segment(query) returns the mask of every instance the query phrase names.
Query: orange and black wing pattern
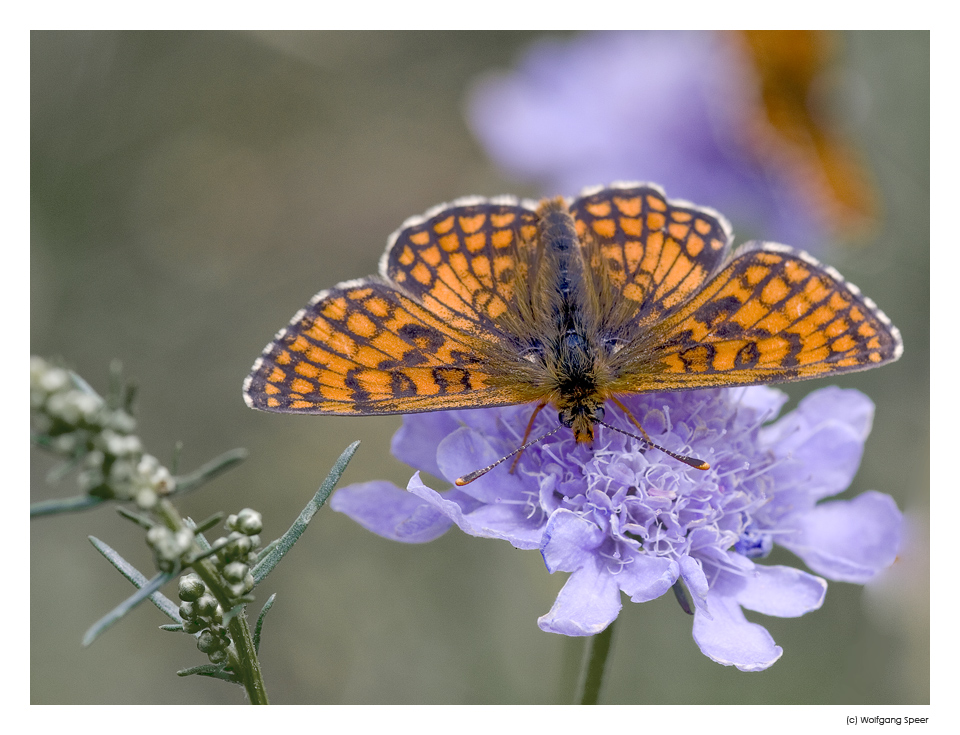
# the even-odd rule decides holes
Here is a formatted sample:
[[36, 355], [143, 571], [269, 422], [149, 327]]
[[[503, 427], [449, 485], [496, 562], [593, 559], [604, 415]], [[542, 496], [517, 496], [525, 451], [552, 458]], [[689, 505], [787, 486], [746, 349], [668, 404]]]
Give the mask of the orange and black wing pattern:
[[264, 350], [244, 385], [244, 397], [250, 407], [279, 412], [356, 415], [403, 413], [465, 407], [505, 405], [522, 401], [508, 386], [491, 385], [482, 358], [486, 344], [505, 338], [494, 324], [512, 301], [522, 249], [536, 247], [536, 211], [513, 198], [486, 200], [474, 198], [457, 201], [407, 221], [390, 240], [380, 266], [380, 277], [346, 282], [318, 294]]
[[635, 185], [623, 184], [584, 193], [571, 204], [570, 208], [589, 268], [596, 272], [602, 269], [622, 299], [632, 304], [630, 317], [637, 328], [656, 324], [663, 316], [695, 295], [722, 263], [732, 236], [730, 225], [718, 212], [686, 203], [667, 200], [662, 190], [652, 185]]
[[903, 351], [900, 333], [878, 306], [832, 268], [823, 265], [805, 253], [775, 243], [750, 243], [741, 250], [702, 290], [654, 329], [647, 347], [650, 371], [637, 370], [636, 380], [647, 390], [675, 390], [689, 388], [788, 382], [873, 368], [898, 359]]
[[787, 382], [866, 369], [899, 359], [902, 349], [901, 335], [882, 311], [836, 271], [804, 253], [776, 243], [747, 243], [732, 258], [726, 255], [733, 233], [719, 213], [687, 203], [667, 199], [655, 185], [621, 184], [583, 195], [570, 206], [585, 250], [625, 300], [637, 304], [629, 323], [618, 325], [624, 344], [615, 356], [616, 374], [609, 389], [621, 393]]
[[[668, 198], [653, 184], [616, 184], [586, 191], [569, 205], [583, 265], [555, 271], [544, 251], [561, 246], [538, 230], [538, 213], [566, 207], [560, 199], [538, 204], [509, 197], [461, 199], [408, 220], [390, 239], [377, 277], [346, 282], [318, 294], [266, 348], [244, 384], [245, 401], [252, 407], [270, 411], [357, 415], [398, 413], [517, 404], [525, 401], [566, 402], [625, 393], [786, 382], [865, 369], [896, 360], [903, 350], [899, 332], [873, 302], [831, 268], [801, 252], [773, 243], [751, 243], [728, 257], [732, 233], [727, 221], [713, 210]], [[569, 367], [560, 345], [569, 343], [567, 322], [580, 325], [576, 344], [593, 345], [582, 358], [601, 368], [572, 392], [557, 376]], [[559, 313], [544, 305], [558, 302], [543, 298], [545, 288], [563, 294]], [[585, 319], [573, 318], [568, 312], [583, 311]], [[570, 284], [569, 280], [592, 279], [589, 284]]]

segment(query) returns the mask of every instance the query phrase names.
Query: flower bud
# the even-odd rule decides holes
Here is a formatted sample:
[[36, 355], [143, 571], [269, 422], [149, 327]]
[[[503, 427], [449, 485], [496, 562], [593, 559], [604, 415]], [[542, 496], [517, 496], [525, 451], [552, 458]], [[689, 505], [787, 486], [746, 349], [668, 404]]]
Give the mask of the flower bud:
[[236, 515], [236, 530], [248, 536], [261, 533], [263, 527], [262, 522], [262, 515], [258, 512], [249, 508], [244, 508]]
[[209, 653], [208, 656], [209, 661], [213, 664], [219, 664], [226, 663], [229, 657], [227, 651], [224, 649], [219, 649]]
[[226, 557], [235, 560], [240, 560], [252, 551], [253, 546], [249, 537], [237, 532], [231, 533], [229, 544], [225, 548]]
[[249, 569], [247, 565], [237, 561], [233, 561], [225, 565], [223, 569], [223, 576], [227, 581], [235, 583], [241, 581], [247, 573]]
[[216, 598], [212, 595], [207, 593], [202, 595], [196, 602], [197, 610], [198, 615], [208, 619], [215, 614], [218, 605]]
[[201, 632], [197, 640], [197, 647], [201, 652], [208, 653], [222, 648], [221, 640], [211, 631], [208, 629]]
[[203, 595], [206, 590], [205, 585], [199, 576], [194, 573], [189, 573], [181, 577], [179, 581], [178, 595], [181, 600], [186, 601], [196, 601]]
[[39, 387], [49, 393], [53, 393], [62, 390], [68, 386], [70, 382], [69, 376], [65, 370], [58, 368], [50, 368], [47, 365], [47, 369], [38, 376], [37, 382]]

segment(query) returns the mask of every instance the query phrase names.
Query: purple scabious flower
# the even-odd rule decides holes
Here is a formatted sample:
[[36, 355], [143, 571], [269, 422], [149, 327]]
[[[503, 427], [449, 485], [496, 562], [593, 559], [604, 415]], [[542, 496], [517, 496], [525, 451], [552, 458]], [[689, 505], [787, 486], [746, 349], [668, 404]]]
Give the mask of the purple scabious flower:
[[[783, 654], [764, 627], [746, 620], [741, 608], [781, 617], [796, 617], [821, 607], [827, 581], [804, 570], [758, 563], [777, 543], [795, 553], [813, 572], [833, 580], [863, 583], [894, 562], [900, 543], [902, 517], [891, 497], [872, 490], [850, 500], [821, 501], [845, 490], [856, 473], [872, 420], [873, 404], [860, 392], [830, 387], [809, 394], [794, 411], [773, 422], [787, 398], [782, 392], [763, 386], [626, 396], [623, 401], [657, 443], [708, 460], [711, 470], [692, 470], [656, 450], [644, 450], [636, 440], [597, 425], [593, 446], [576, 443], [571, 431], [564, 429], [525, 450], [513, 474], [506, 463], [465, 487], [438, 492], [422, 483], [419, 470], [450, 481], [491, 463], [519, 446], [531, 406], [409, 414], [393, 439], [392, 454], [418, 469], [405, 490], [382, 480], [342, 488], [332, 497], [331, 506], [384, 538], [411, 543], [434, 540], [454, 525], [470, 535], [506, 540], [519, 549], [539, 549], [548, 571], [571, 574], [551, 610], [538, 620], [541, 630], [572, 636], [594, 636], [614, 621], [622, 607], [622, 592], [635, 602], [647, 602], [667, 592], [681, 579], [694, 603], [693, 637], [703, 653], [717, 662], [747, 671], [764, 670]], [[532, 437], [556, 427], [556, 417], [543, 410], [534, 424]], [[632, 424], [618, 410], [609, 410], [607, 421], [629, 432]]]
[[822, 195], [827, 187], [815, 164], [763, 135], [773, 131], [763, 119], [758, 75], [746, 53], [726, 34], [693, 31], [590, 32], [566, 41], [548, 39], [534, 44], [513, 71], [483, 76], [471, 91], [467, 105], [467, 121], [489, 155], [501, 168], [522, 180], [536, 181], [548, 192], [579, 190], [585, 183], [623, 180], [656, 181], [681, 198], [712, 206], [737, 221], [750, 223], [756, 236], [813, 250], [822, 247], [830, 224]]

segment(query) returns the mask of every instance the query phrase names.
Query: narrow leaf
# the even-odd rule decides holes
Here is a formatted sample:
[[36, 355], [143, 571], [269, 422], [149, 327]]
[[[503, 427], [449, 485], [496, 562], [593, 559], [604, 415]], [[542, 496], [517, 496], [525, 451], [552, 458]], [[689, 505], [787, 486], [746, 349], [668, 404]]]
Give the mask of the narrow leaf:
[[133, 522], [146, 530], [152, 528], [155, 522], [146, 516], [146, 515], [134, 512], [122, 506], [118, 506], [116, 509], [117, 513], [124, 518]]
[[240, 684], [239, 680], [234, 673], [226, 671], [220, 666], [216, 666], [211, 664], [205, 664], [177, 671], [177, 675], [183, 677], [193, 675], [207, 676], [213, 678], [217, 678], [235, 684]]
[[42, 516], [68, 512], [76, 512], [90, 509], [106, 501], [108, 499], [89, 495], [83, 495], [66, 498], [46, 500], [30, 505], [30, 518]]
[[175, 573], [165, 572], [160, 572], [132, 596], [123, 602], [94, 624], [85, 634], [82, 641], [82, 646], [88, 646], [110, 627], [143, 601], [149, 597], [168, 581], [174, 577]]
[[[91, 535], [88, 539], [100, 553], [126, 578], [140, 590], [150, 581], [146, 577], [107, 544]], [[166, 615], [177, 623], [182, 623], [179, 613], [179, 606], [160, 592], [154, 592], [150, 597], [151, 602]]]
[[359, 441], [355, 441], [345, 449], [336, 462], [320, 488], [295, 521], [288, 531], [278, 540], [276, 545], [271, 552], [262, 559], [254, 568], [252, 572], [256, 584], [262, 581], [273, 569], [292, 547], [303, 532], [313, 517], [326, 501], [342, 475], [356, 450], [359, 445]]
[[261, 611], [256, 624], [253, 639], [254, 647], [257, 654], [259, 653], [261, 634], [263, 623], [265, 616], [273, 604], [276, 598], [276, 593], [274, 593], [266, 601]]
[[202, 533], [221, 523], [224, 517], [224, 512], [218, 512], [196, 526], [195, 531], [197, 533]]
[[87, 394], [97, 398], [103, 400], [95, 390], [78, 374], [71, 370], [67, 370], [68, 373], [75, 387]]
[[194, 490], [240, 463], [248, 456], [247, 450], [242, 448], [236, 448], [225, 453], [205, 464], [192, 473], [175, 477], [175, 494], [183, 494]]

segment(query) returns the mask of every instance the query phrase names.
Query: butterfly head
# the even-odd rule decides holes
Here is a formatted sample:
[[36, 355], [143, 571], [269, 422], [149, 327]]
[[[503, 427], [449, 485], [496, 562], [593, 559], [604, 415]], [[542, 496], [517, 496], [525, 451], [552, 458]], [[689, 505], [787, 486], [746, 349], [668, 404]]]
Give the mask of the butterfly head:
[[604, 409], [602, 403], [595, 400], [587, 400], [561, 406], [558, 415], [558, 419], [563, 426], [571, 428], [578, 443], [591, 443], [594, 438], [594, 426], [604, 418]]

